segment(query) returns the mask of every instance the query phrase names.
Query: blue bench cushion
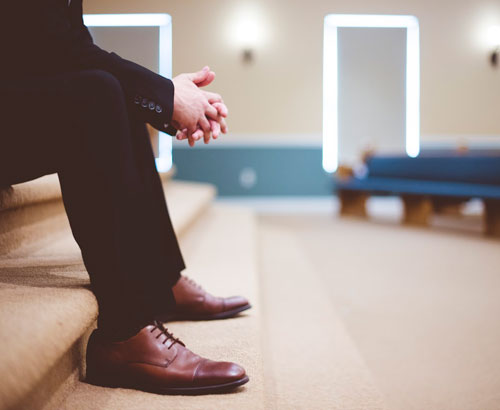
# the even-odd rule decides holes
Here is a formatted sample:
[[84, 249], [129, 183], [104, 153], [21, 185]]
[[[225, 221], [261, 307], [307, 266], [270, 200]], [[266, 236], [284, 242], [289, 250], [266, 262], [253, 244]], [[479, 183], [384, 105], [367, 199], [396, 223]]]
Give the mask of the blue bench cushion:
[[353, 178], [346, 181], [337, 181], [337, 188], [341, 190], [360, 191], [365, 191], [373, 193], [388, 194], [407, 194], [437, 196], [465, 198], [463, 199], [475, 198], [500, 199], [500, 186], [480, 184], [443, 181], [413, 180], [401, 178], [382, 178], [370, 176], [362, 179]]
[[415, 158], [403, 157], [372, 157], [367, 163], [369, 177], [381, 178], [410, 179], [422, 181], [440, 181], [453, 182], [467, 184], [500, 185], [500, 156], [451, 156], [433, 157], [419, 157]]

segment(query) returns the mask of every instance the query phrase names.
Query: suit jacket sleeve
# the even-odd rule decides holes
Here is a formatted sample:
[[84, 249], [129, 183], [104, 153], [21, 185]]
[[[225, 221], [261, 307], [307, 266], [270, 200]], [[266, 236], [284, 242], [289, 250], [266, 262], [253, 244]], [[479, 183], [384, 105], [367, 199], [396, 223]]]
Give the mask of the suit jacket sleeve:
[[102, 69], [114, 75], [122, 85], [130, 114], [148, 123], [159, 130], [174, 136], [177, 130], [170, 124], [172, 120], [174, 104], [174, 86], [172, 81], [157, 74], [137, 64], [120, 57], [116, 54], [105, 51], [95, 45], [87, 28], [83, 23], [81, 1], [73, 0], [70, 10], [72, 22], [70, 55], [71, 63], [78, 69]]

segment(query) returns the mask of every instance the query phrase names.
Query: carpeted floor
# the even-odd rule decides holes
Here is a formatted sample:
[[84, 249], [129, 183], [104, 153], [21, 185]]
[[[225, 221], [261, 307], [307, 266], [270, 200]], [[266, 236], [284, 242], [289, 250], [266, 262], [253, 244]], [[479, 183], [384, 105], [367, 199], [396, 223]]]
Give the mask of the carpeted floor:
[[[457, 223], [451, 218], [441, 218], [432, 229], [417, 229], [399, 226], [398, 209], [382, 206], [382, 218], [371, 222], [336, 218], [330, 213], [273, 214], [259, 217], [257, 233], [255, 218], [250, 211], [217, 205], [183, 236], [182, 243], [192, 276], [216, 294], [240, 293], [249, 296], [255, 308], [234, 320], [200, 323], [172, 323], [170, 328], [196, 351], [214, 358], [235, 360], [246, 367], [251, 377], [249, 384], [230, 395], [201, 397], [165, 397], [122, 389], [105, 389], [81, 383], [71, 384], [72, 394], [58, 409], [236, 409], [288, 409], [491, 410], [500, 409], [500, 328], [497, 324], [500, 313], [500, 241], [482, 238], [479, 220], [473, 214]], [[32, 378], [34, 383], [94, 319], [96, 305], [90, 291], [81, 285], [87, 283], [74, 242], [50, 236], [51, 250], [26, 245], [1, 259], [0, 303], [2, 307], [3, 349], [9, 353], [0, 364], [3, 376], [0, 390], [18, 398], [27, 393], [18, 382]], [[205, 207], [214, 192], [207, 190], [196, 202]], [[198, 214], [200, 209], [181, 206], [180, 211]], [[68, 340], [61, 338], [57, 329], [64, 325]], [[173, 212], [175, 219], [188, 222], [191, 218]], [[18, 366], [18, 357], [23, 357], [23, 366]], [[48, 330], [54, 339], [43, 337]]]
[[[276, 232], [296, 245], [288, 254], [279, 249], [284, 243], [261, 242], [261, 258], [273, 258], [281, 268], [273, 273], [275, 285], [294, 279], [293, 285], [287, 285], [288, 299], [294, 299], [309, 315], [301, 315], [296, 324], [298, 341], [308, 337], [307, 350], [324, 349], [324, 358], [332, 357], [332, 353], [323, 343], [331, 336], [332, 322], [329, 318], [330, 309], [310, 310], [310, 282], [323, 284], [317, 298], [323, 298], [325, 293], [344, 326], [391, 410], [500, 410], [500, 252], [500, 241], [483, 238], [477, 229], [466, 228], [480, 222], [471, 220], [464, 229], [463, 220], [454, 230], [451, 221], [430, 229], [418, 229], [402, 227], [389, 217], [383, 222], [368, 222], [338, 218], [324, 214], [314, 216], [300, 215], [290, 216], [268, 215], [260, 218], [261, 232]], [[312, 403], [323, 397], [319, 370], [312, 379], [307, 373], [294, 373], [301, 377]], [[323, 328], [322, 335], [300, 332], [306, 316]], [[287, 275], [296, 269], [296, 253], [305, 261], [302, 266], [311, 266], [297, 280]], [[288, 401], [297, 396], [303, 401], [304, 392], [289, 391]], [[321, 370], [322, 362], [307, 364]], [[270, 337], [279, 337], [271, 328]], [[303, 360], [300, 356], [291, 360]], [[336, 370], [332, 376], [339, 377]]]
[[164, 396], [127, 389], [113, 389], [94, 386], [81, 382], [77, 383], [70, 396], [57, 410], [145, 410], [174, 409], [179, 410], [264, 409], [264, 387], [261, 352], [259, 303], [257, 299], [258, 289], [255, 252], [255, 232], [256, 222], [253, 213], [243, 209], [218, 205], [208, 211], [187, 233], [181, 240], [184, 257], [189, 268], [185, 273], [192, 277], [212, 292], [219, 295], [244, 294], [253, 302], [253, 308], [237, 317], [229, 320], [198, 322], [176, 322], [168, 323], [168, 328], [190, 348], [197, 353], [215, 360], [231, 360], [243, 365], [250, 377], [250, 383], [229, 394], [201, 396]]
[[382, 397], [361, 357], [338, 316], [320, 277], [302, 250], [297, 235], [287, 228], [265, 223], [260, 226], [259, 242], [261, 258], [261, 295], [263, 312], [264, 366], [266, 385], [266, 409], [349, 410], [365, 409], [376, 410], [386, 409]]

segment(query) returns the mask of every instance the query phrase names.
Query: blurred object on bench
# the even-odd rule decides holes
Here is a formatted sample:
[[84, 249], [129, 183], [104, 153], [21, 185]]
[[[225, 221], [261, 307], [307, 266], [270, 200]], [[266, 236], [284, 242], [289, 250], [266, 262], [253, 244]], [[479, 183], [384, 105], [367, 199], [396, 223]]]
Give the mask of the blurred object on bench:
[[413, 158], [401, 156], [373, 156], [366, 159], [366, 175], [359, 175], [354, 171], [350, 177], [346, 177], [347, 173], [343, 171], [341, 176], [336, 178], [336, 186], [341, 203], [341, 215], [366, 216], [366, 199], [371, 195], [395, 195], [401, 197], [404, 205], [404, 223], [415, 225], [428, 225], [433, 214], [460, 214], [462, 205], [470, 199], [481, 199], [484, 204], [485, 234], [500, 237], [500, 155], [485, 155], [462, 151], [445, 155], [431, 154]]

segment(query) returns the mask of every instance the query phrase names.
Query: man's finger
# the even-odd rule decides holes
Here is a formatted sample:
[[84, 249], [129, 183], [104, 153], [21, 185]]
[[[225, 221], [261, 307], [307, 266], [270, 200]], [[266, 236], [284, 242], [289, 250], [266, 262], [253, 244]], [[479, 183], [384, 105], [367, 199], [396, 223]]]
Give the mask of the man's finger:
[[210, 132], [210, 125], [209, 120], [205, 117], [201, 117], [199, 121], [199, 127], [205, 132]]
[[191, 122], [193, 123], [187, 124], [187, 132], [188, 136], [191, 136], [198, 128], [197, 123], [195, 122]]
[[210, 104], [208, 104], [205, 110], [205, 114], [208, 119], [218, 120], [219, 114], [218, 116], [218, 112], [216, 108]]
[[223, 102], [221, 95], [220, 95], [216, 93], [205, 91], [203, 91], [203, 93], [209, 102], [211, 104]]
[[206, 132], [204, 135], [204, 143], [207, 144], [209, 143], [212, 136], [212, 132], [210, 131], [211, 132]]
[[221, 128], [220, 124], [216, 121], [212, 120], [210, 120], [211, 129], [212, 131], [212, 135], [214, 139], [217, 139], [220, 134]]
[[196, 142], [197, 141], [204, 137], [204, 131], [201, 129], [197, 129], [193, 134], [193, 138]]
[[224, 118], [228, 116], [228, 110], [225, 104], [221, 102], [217, 102], [212, 104], [217, 110], [220, 116], [224, 117]]
[[203, 132], [201, 129], [197, 129], [194, 133], [191, 134], [191, 136], [188, 136], [188, 140], [189, 146], [193, 147], [198, 140], [203, 136]]
[[209, 120], [205, 117], [204, 117], [200, 119], [199, 124], [204, 133], [203, 134], [204, 140], [207, 144], [211, 137], [211, 128]]
[[177, 140], [184, 140], [188, 138], [187, 131], [187, 129], [186, 129], [179, 131], [176, 136]]
[[219, 123], [221, 128], [221, 132], [227, 135], [228, 129], [225, 119], [221, 117]]

